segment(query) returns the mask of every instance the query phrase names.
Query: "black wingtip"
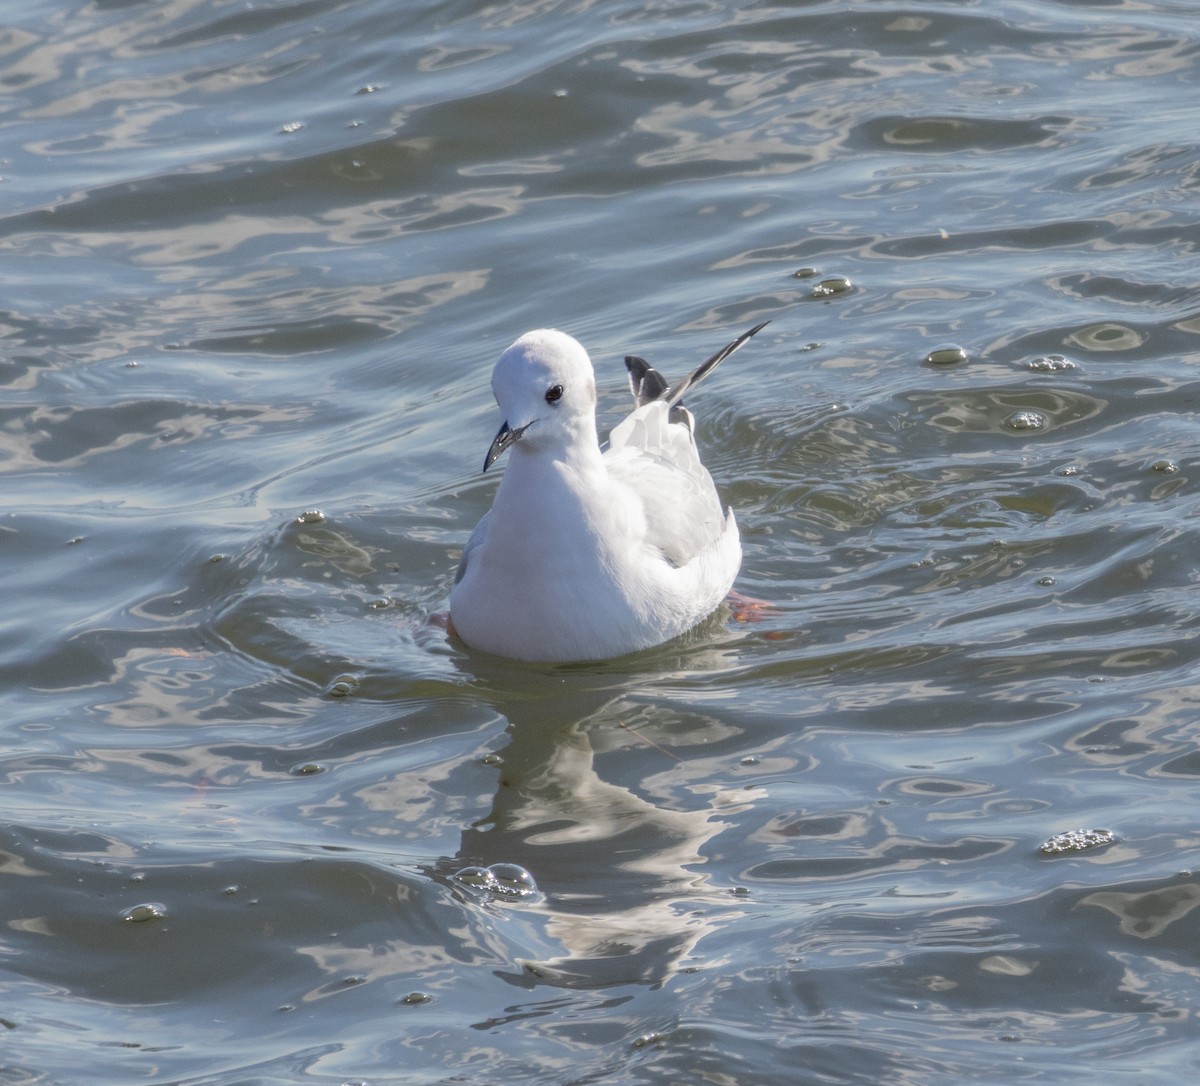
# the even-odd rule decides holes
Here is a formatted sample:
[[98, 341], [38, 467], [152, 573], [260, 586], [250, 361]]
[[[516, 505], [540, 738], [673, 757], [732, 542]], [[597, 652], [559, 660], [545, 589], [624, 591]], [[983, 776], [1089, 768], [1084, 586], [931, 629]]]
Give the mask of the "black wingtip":
[[662, 374], [652, 368], [645, 359], [634, 355], [626, 355], [625, 362], [628, 373], [630, 388], [636, 404], [639, 407], [659, 399], [668, 392], [668, 383]]

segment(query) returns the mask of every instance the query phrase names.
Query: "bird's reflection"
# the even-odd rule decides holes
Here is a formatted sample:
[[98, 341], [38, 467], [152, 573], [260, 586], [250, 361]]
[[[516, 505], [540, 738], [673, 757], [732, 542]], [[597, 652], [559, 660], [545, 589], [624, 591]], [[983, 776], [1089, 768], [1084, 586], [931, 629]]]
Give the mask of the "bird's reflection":
[[633, 745], [643, 749], [647, 776], [687, 768], [678, 756], [624, 726], [632, 712], [644, 723], [647, 710], [628, 695], [632, 676], [615, 669], [515, 669], [505, 664], [473, 661], [476, 681], [487, 686], [494, 705], [508, 721], [509, 745], [503, 749], [496, 794], [490, 811], [464, 833], [455, 863], [482, 866], [518, 864], [532, 874], [542, 895], [531, 907], [539, 915], [542, 938], [558, 951], [536, 960], [521, 960], [523, 982], [593, 987], [632, 982], [660, 983], [680, 968], [706, 933], [738, 908], [732, 888], [716, 884], [705, 869], [707, 845], [730, 824], [725, 819], [753, 801], [755, 793], [702, 783], [685, 792], [697, 805], [685, 810], [652, 800], [639, 785], [610, 780], [597, 764]]

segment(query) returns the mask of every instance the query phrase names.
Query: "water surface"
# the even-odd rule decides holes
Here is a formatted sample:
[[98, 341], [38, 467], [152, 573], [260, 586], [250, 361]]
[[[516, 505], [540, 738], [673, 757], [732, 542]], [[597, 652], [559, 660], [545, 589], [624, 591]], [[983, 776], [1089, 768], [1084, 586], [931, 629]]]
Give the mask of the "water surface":
[[[316, 1083], [893, 1083], [1163, 1081], [1196, 1071], [1200, 617], [1196, 555], [1200, 333], [1196, 6], [1184, 2], [664, 3], [107, 2], [16, 4], [0, 37], [0, 555], [3, 1061], [0, 1082], [224, 1085]], [[626, 406], [621, 355], [634, 351], [676, 375], [758, 320], [773, 323], [708, 381], [694, 401], [703, 453], [743, 529], [742, 592], [768, 603], [747, 622], [722, 614], [682, 641], [620, 661], [581, 667], [510, 666], [447, 641], [441, 619], [459, 551], [494, 491], [477, 469], [499, 421], [487, 384], [495, 356], [525, 329], [554, 324], [581, 338], [597, 363], [605, 426]], [[1044, 856], [1041, 843], [1075, 827], [1111, 829], [1111, 845]]]

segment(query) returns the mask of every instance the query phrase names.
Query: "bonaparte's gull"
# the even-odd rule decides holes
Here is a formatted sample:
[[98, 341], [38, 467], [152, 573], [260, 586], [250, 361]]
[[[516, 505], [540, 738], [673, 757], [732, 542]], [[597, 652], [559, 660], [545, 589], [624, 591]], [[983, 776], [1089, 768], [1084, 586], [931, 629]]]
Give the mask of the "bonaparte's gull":
[[464, 549], [450, 598], [451, 627], [468, 646], [501, 656], [539, 662], [588, 661], [615, 657], [663, 643], [691, 629], [715, 610], [730, 591], [741, 562], [739, 534], [732, 510], [725, 510], [695, 447], [692, 415], [681, 403], [684, 394], [767, 323], [763, 322], [725, 346], [674, 387], [638, 356], [625, 357], [636, 409], [613, 429], [603, 450], [597, 437], [595, 377], [589, 355], [572, 336], [548, 328], [524, 334], [502, 354], [493, 371], [492, 388], [505, 420], [485, 456], [485, 472], [505, 450], [513, 450], [490, 511], [481, 520]]

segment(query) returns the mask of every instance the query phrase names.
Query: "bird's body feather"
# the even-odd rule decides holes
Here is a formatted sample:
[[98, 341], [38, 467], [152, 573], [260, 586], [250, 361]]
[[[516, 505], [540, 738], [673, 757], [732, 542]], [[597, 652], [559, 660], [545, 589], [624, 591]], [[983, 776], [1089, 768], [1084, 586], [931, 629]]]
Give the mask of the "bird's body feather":
[[542, 662], [606, 659], [656, 645], [686, 632], [714, 611], [732, 587], [742, 556], [733, 512], [725, 510], [695, 447], [690, 414], [671, 399], [665, 380], [648, 367], [632, 387], [639, 406], [613, 430], [603, 452], [596, 437], [594, 378], [584, 349], [563, 333], [542, 330], [520, 338], [498, 362], [492, 385], [507, 418], [488, 458], [511, 446], [512, 453], [490, 512], [481, 520], [464, 549], [450, 603], [453, 627], [469, 646], [499, 655]]

